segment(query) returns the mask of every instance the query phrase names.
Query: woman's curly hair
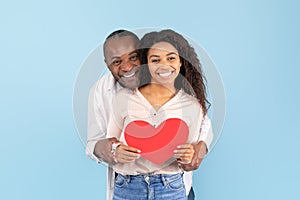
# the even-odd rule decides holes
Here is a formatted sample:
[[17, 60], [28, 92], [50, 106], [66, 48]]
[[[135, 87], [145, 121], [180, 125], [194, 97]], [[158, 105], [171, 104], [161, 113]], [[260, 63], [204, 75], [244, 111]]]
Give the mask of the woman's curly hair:
[[155, 44], [161, 42], [165, 42], [169, 43], [174, 46], [177, 50], [182, 64], [180, 68], [180, 73], [175, 80], [175, 89], [183, 89], [186, 93], [191, 95], [197, 98], [202, 108], [204, 116], [205, 114], [206, 116], [207, 110], [210, 105], [206, 97], [206, 89], [205, 85], [206, 79], [202, 71], [200, 62], [194, 49], [183, 36], [170, 29], [166, 29], [159, 32], [152, 32], [145, 34], [141, 40], [139, 50], [139, 54], [141, 62], [142, 67], [140, 73], [140, 86], [144, 86], [151, 83], [151, 77], [147, 63], [148, 63], [147, 57], [149, 49]]

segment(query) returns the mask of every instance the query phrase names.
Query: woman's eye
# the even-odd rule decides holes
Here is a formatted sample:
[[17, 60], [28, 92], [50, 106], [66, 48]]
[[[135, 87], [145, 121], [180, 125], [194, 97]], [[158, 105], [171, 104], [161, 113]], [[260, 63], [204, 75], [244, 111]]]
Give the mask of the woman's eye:
[[158, 63], [159, 61], [159, 59], [155, 59], [151, 60], [151, 63]]
[[169, 57], [168, 60], [173, 61], [177, 59], [174, 57]]

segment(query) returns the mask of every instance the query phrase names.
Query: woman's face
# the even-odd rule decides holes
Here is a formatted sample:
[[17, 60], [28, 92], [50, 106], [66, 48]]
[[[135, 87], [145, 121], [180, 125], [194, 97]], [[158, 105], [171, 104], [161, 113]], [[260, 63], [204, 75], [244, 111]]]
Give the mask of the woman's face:
[[147, 57], [149, 69], [151, 76], [152, 83], [156, 83], [164, 85], [168, 85], [172, 84], [174, 85], [175, 80], [179, 73], [181, 65], [179, 54], [177, 50], [174, 46], [167, 42], [160, 42], [155, 44], [149, 49]]

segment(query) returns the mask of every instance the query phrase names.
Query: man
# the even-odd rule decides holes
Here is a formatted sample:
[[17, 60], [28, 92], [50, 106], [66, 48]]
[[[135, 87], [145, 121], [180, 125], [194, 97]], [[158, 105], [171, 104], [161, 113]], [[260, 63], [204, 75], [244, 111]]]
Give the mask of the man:
[[[103, 47], [105, 62], [111, 73], [104, 76], [97, 82], [91, 90], [89, 98], [88, 119], [88, 136], [86, 150], [87, 155], [99, 162], [104, 161], [110, 164], [114, 163], [113, 154], [111, 153], [113, 144], [119, 142], [114, 138], [106, 139], [106, 130], [112, 110], [112, 101], [114, 96], [122, 87], [133, 88], [137, 87], [139, 82], [138, 79], [139, 67], [140, 63], [137, 50], [139, 39], [134, 33], [123, 30], [119, 30], [110, 34], [105, 41]], [[183, 174], [187, 191], [189, 194], [189, 199], [194, 199], [194, 193], [191, 187], [192, 183], [192, 173], [189, 171], [197, 169], [206, 153], [213, 136], [209, 119], [206, 115], [201, 126], [201, 134], [205, 136], [205, 141], [201, 141], [194, 146], [195, 151], [192, 162], [188, 164], [178, 164], [187, 172]], [[108, 185], [107, 194], [107, 200], [111, 200], [112, 198], [114, 182], [114, 171], [109, 166], [107, 181]], [[129, 152], [132, 147], [127, 147]]]

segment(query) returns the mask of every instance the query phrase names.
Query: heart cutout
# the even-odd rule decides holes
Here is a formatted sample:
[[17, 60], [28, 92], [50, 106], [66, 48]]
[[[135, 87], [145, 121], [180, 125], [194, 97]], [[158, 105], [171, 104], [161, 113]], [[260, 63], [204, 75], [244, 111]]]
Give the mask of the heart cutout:
[[187, 124], [182, 120], [178, 118], [171, 118], [166, 120], [156, 127], [153, 126], [147, 122], [140, 120], [133, 121], [128, 124], [125, 129], [124, 132], [125, 139], [128, 145], [136, 148], [141, 150], [141, 156], [150, 161], [158, 165], [159, 165], [171, 158], [174, 154], [174, 150], [176, 149], [178, 145], [185, 144], [187, 140], [189, 131]]

